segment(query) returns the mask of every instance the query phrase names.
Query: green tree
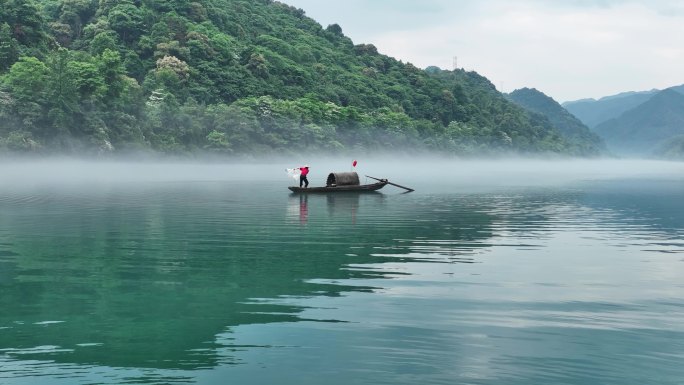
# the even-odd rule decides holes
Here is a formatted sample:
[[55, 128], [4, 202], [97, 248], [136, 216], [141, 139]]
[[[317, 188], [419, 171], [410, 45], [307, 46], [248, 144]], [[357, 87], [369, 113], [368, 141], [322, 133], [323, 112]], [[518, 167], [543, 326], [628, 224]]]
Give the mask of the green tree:
[[49, 56], [47, 60], [47, 65], [49, 69], [48, 86], [48, 98], [50, 105], [55, 106], [61, 109], [66, 113], [72, 113], [76, 111], [78, 102], [78, 97], [72, 76], [73, 74], [69, 69], [69, 50], [61, 48]]
[[90, 42], [90, 53], [94, 55], [100, 55], [106, 50], [114, 51], [118, 51], [119, 47], [118, 38], [116, 34], [112, 31], [105, 31], [97, 34]]
[[82, 101], [86, 101], [94, 99], [101, 99], [107, 87], [104, 80], [103, 76], [100, 72], [96, 64], [91, 62], [75, 61], [68, 62], [68, 74], [73, 86], [78, 94], [78, 99]]
[[124, 80], [125, 69], [119, 53], [110, 49], [106, 49], [97, 57], [96, 64], [106, 87], [104, 101], [109, 104], [115, 103], [121, 94], [125, 87]]
[[26, 128], [32, 131], [38, 129], [42, 120], [44, 119], [48, 96], [47, 90], [50, 71], [46, 65], [38, 59], [33, 57], [23, 57], [11, 67], [9, 72], [4, 78], [4, 84], [12, 100], [11, 106], [14, 114], [18, 116]]
[[203, 148], [219, 153], [231, 153], [231, 145], [227, 137], [226, 133], [213, 130], [206, 136], [206, 140], [207, 144]]
[[30, 132], [22, 131], [11, 131], [5, 140], [0, 140], [0, 144], [8, 149], [8, 150], [16, 152], [34, 152], [41, 149], [41, 145], [36, 141], [33, 138]]
[[142, 30], [143, 24], [143, 16], [139, 8], [130, 2], [126, 1], [113, 7], [109, 12], [107, 20], [111, 28], [118, 33], [122, 41], [126, 42], [130, 42], [142, 35], [144, 31]]
[[18, 58], [18, 44], [16, 40], [13, 36], [11, 32], [10, 25], [3, 21], [0, 25], [0, 71], [8, 69]]
[[13, 36], [19, 43], [27, 47], [36, 46], [44, 46], [46, 35], [44, 28], [44, 21], [41, 13], [34, 1], [26, 0], [7, 0], [3, 5], [2, 21], [6, 22], [12, 26]]

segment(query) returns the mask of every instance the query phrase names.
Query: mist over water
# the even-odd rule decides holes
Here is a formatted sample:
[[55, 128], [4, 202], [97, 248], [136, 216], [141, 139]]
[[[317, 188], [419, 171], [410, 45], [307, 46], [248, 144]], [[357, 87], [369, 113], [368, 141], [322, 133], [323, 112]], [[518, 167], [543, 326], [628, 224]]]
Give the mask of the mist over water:
[[284, 169], [303, 166], [307, 164], [311, 167], [310, 181], [312, 185], [324, 185], [329, 172], [357, 171], [363, 182], [372, 183], [364, 175], [388, 178], [393, 181], [414, 181], [435, 188], [446, 186], [460, 188], [530, 185], [555, 185], [580, 180], [608, 179], [641, 177], [654, 178], [681, 173], [684, 169], [684, 162], [619, 159], [596, 160], [592, 159], [530, 159], [460, 160], [440, 158], [421, 158], [397, 156], [381, 158], [353, 158], [358, 162], [357, 167], [352, 167], [352, 158], [342, 159], [308, 159], [301, 157], [297, 160], [263, 161], [255, 160], [229, 163], [201, 162], [138, 161], [122, 162], [67, 160], [5, 161], [0, 166], [0, 182], [7, 184], [109, 183], [154, 182], [250, 181], [278, 182], [289, 181]]
[[[304, 156], [280, 161], [231, 163], [173, 162], [89, 162], [73, 160], [5, 162], [0, 165], [0, 341], [0, 384], [169, 384], [277, 383], [288, 384], [456, 384], [645, 384], [679, 384], [684, 376], [681, 362], [684, 345], [684, 200], [684, 163], [632, 160], [546, 160], [514, 159], [486, 161], [402, 157], [363, 159], [352, 169], [352, 159], [308, 159]], [[373, 194], [291, 194], [286, 187], [297, 183], [284, 170], [306, 164], [311, 167], [310, 186], [323, 186], [328, 173], [355, 170], [361, 175], [380, 177], [417, 190], [411, 194], [390, 185]]]

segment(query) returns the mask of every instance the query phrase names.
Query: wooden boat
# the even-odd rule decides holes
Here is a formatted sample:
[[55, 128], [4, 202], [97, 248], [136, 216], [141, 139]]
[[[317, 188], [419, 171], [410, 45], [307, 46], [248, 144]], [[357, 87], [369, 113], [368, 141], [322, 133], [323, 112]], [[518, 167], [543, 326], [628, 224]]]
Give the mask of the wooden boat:
[[369, 192], [376, 191], [380, 189], [388, 184], [388, 182], [380, 182], [376, 183], [363, 185], [349, 185], [333, 186], [311, 187], [306, 188], [304, 187], [291, 186], [287, 188], [296, 193], [321, 193], [344, 192]]
[[414, 190], [412, 189], [389, 182], [387, 179], [382, 179], [369, 176], [366, 177], [379, 181], [376, 183], [362, 185], [360, 184], [358, 174], [355, 172], [343, 172], [341, 173], [330, 173], [327, 178], [326, 182], [326, 186], [318, 187], [302, 187], [292, 186], [288, 187], [289, 190], [296, 193], [323, 193], [346, 192], [370, 192], [379, 190], [388, 184], [403, 188], [410, 192]]

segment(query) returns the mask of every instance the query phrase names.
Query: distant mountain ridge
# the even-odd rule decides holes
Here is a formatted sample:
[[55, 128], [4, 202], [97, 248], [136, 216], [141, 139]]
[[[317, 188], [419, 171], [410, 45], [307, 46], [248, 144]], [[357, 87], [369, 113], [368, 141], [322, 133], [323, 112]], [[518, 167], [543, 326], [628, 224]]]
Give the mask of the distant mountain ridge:
[[[575, 116], [591, 129], [608, 120], [619, 117], [623, 113], [647, 101], [661, 90], [655, 88], [647, 91], [629, 91], [603, 97], [599, 99], [588, 98], [565, 102], [561, 104], [565, 109]], [[667, 88], [678, 92], [684, 94], [684, 85], [681, 85]]]
[[639, 105], [651, 98], [658, 90], [651, 90], [651, 91], [633, 92], [627, 92], [605, 97], [598, 99], [584, 99], [577, 101], [563, 103], [562, 106], [568, 111], [579, 119], [591, 129], [606, 121], [619, 116], [626, 111]]
[[664, 157], [674, 159], [684, 159], [683, 137], [684, 133], [684, 84], [662, 90], [654, 89], [647, 91], [630, 91], [597, 99], [583, 99], [563, 103], [563, 107], [587, 125], [604, 140], [609, 150], [618, 155], [630, 155]]
[[674, 138], [684, 134], [684, 95], [672, 87], [652, 95], [649, 99], [637, 106], [628, 110], [617, 117], [604, 122], [595, 127], [595, 132], [605, 139], [609, 148], [617, 153], [628, 154], [650, 155], [665, 145]]
[[[572, 142], [585, 149], [585, 155], [596, 155], [605, 151], [605, 145], [600, 137], [594, 133], [581, 121], [569, 112], [560, 104], [553, 99], [537, 89], [531, 88], [523, 88], [514, 91], [507, 95], [510, 100], [531, 112], [543, 115], [567, 138]], [[585, 143], [591, 143], [592, 147], [587, 147]]]

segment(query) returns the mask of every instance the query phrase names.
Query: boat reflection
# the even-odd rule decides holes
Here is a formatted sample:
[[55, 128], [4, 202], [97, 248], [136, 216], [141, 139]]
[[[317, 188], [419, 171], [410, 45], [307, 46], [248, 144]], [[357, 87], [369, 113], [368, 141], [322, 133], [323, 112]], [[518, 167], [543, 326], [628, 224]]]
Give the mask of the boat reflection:
[[375, 192], [365, 192], [363, 193], [351, 192], [321, 195], [317, 194], [312, 195], [306, 194], [290, 194], [287, 207], [287, 216], [290, 222], [297, 222], [301, 225], [307, 225], [310, 219], [321, 219], [320, 215], [327, 211], [327, 222], [331, 219], [349, 221], [353, 224], [355, 224], [363, 205], [369, 205], [373, 211], [376, 209], [378, 204], [382, 204], [385, 198], [383, 194]]

